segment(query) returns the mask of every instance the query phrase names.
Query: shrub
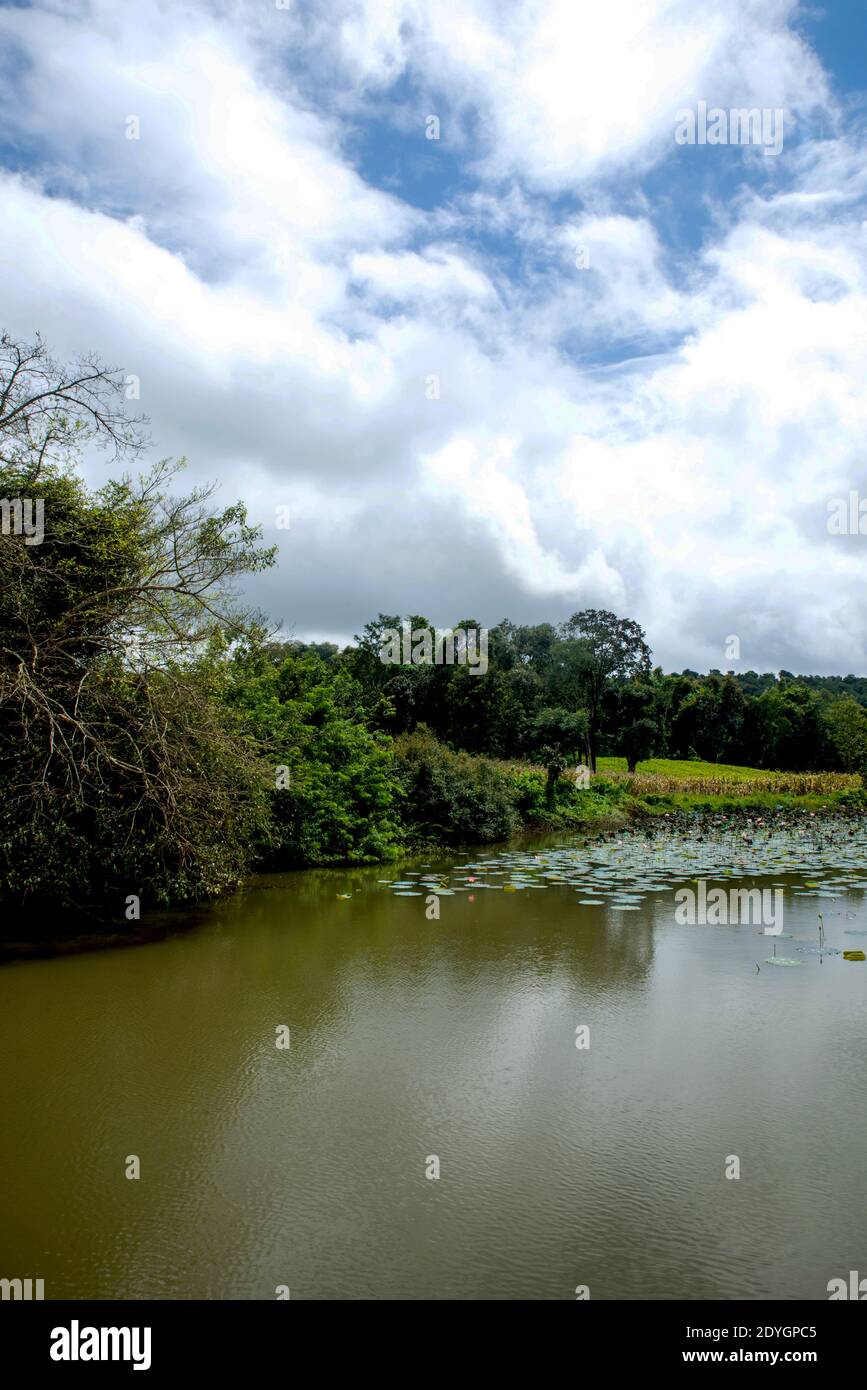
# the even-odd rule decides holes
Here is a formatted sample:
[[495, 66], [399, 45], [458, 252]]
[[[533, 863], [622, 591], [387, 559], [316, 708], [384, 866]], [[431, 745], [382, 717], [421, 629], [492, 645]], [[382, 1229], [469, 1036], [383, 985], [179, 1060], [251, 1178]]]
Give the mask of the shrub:
[[[269, 869], [340, 862], [369, 863], [393, 857], [400, 839], [397, 806], [401, 794], [389, 738], [370, 731], [361, 720], [359, 683], [347, 671], [311, 652], [272, 657], [265, 651], [252, 649], [238, 652], [230, 670], [226, 698], [241, 715], [269, 776], [271, 819], [270, 830], [258, 847], [260, 865]], [[277, 768], [286, 768], [286, 785], [276, 786]]]
[[488, 760], [463, 753], [457, 753], [440, 743], [426, 726], [420, 726], [414, 733], [401, 736], [394, 744], [397, 775], [404, 793], [403, 810], [404, 822], [413, 837], [439, 840], [455, 844], [478, 842], [485, 843], [506, 839], [517, 829], [516, 796], [509, 779]]

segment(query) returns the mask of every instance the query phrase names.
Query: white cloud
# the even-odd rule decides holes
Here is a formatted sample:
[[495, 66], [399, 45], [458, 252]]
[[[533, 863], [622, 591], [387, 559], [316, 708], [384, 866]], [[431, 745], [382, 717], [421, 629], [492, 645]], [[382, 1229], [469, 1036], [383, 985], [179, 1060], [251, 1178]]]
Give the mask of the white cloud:
[[[11, 140], [33, 152], [28, 176], [0, 176], [5, 327], [24, 336], [40, 328], [61, 354], [91, 347], [138, 376], [160, 452], [188, 453], [197, 476], [219, 476], [229, 497], [244, 496], [284, 549], [280, 572], [257, 581], [253, 595], [299, 634], [352, 633], [379, 608], [427, 612], [435, 621], [557, 618], [594, 603], [639, 618], [664, 665], [722, 665], [724, 636], [739, 633], [746, 665], [863, 670], [867, 652], [862, 539], [831, 539], [825, 528], [827, 498], [865, 484], [867, 253], [857, 132], [783, 154], [789, 179], [760, 194], [746, 181], [711, 218], [704, 248], [689, 253], [664, 236], [659, 210], [636, 190], [643, 169], [670, 149], [669, 109], [695, 97], [805, 109], [827, 98], [819, 65], [787, 28], [787, 4], [583, 6], [339, 2], [331, 26], [244, 5], [228, 11], [149, 5], [0, 11], [0, 33], [24, 46], [28, 67], [0, 107]], [[364, 99], [342, 108], [335, 95], [349, 72], [382, 102], [400, 73], [447, 96], [455, 123], [473, 104], [483, 121], [476, 143], [462, 130], [461, 165], [480, 179], [430, 215], [365, 180], [350, 157]], [[563, 190], [579, 179], [586, 203], [552, 206], [539, 189]], [[637, 184], [619, 203], [605, 180], [614, 168], [629, 171]], [[123, 120], [141, 114], [142, 140], [125, 141]], [[291, 531], [272, 529], [276, 505], [291, 507]], [[441, 378], [441, 399], [427, 399], [430, 374]], [[577, 246], [589, 249], [589, 270], [575, 267]], [[323, 107], [309, 107], [318, 77]], [[501, 197], [490, 181], [508, 175]]]
[[352, 279], [367, 286], [376, 298], [398, 302], [427, 303], [456, 298], [466, 301], [491, 299], [496, 292], [485, 274], [471, 266], [464, 257], [447, 248], [429, 246], [423, 255], [412, 252], [382, 253], [361, 253], [353, 258], [351, 267]]
[[[479, 112], [483, 149], [475, 152], [487, 177], [518, 175], [531, 186], [560, 191], [597, 175], [653, 162], [671, 151], [676, 111], [704, 99], [712, 105], [781, 108], [809, 113], [829, 100], [821, 65], [789, 24], [796, 14], [795, 0], [710, 0], [698, 6], [691, 0], [612, 0], [606, 5], [582, 5], [569, 0], [413, 0], [344, 0], [339, 34], [343, 56], [357, 80], [380, 88], [407, 71], [429, 90], [442, 93], [457, 117], [472, 109]], [[459, 138], [454, 124], [448, 138]]]

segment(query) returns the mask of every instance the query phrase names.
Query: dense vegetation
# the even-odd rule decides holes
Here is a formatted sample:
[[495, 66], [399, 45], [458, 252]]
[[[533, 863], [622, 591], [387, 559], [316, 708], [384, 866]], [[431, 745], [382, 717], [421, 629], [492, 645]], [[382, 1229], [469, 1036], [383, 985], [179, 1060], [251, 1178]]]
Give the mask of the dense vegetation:
[[[68, 369], [54, 364], [41, 342], [24, 345], [0, 340], [0, 675], [0, 905], [13, 910], [102, 906], [116, 920], [136, 898], [145, 906], [218, 894], [254, 868], [388, 859], [410, 842], [463, 843], [504, 839], [522, 824], [583, 824], [624, 813], [630, 779], [599, 776], [587, 788], [567, 775], [579, 760], [595, 771], [597, 758], [623, 757], [630, 772], [645, 758], [673, 758], [763, 769], [860, 771], [867, 762], [867, 679], [661, 672], [636, 622], [587, 609], [560, 623], [523, 626], [504, 621], [488, 632], [485, 674], [464, 665], [390, 664], [380, 659], [384, 632], [400, 628], [400, 617], [380, 614], [349, 647], [276, 641], [262, 617], [238, 606], [237, 579], [276, 562], [240, 503], [214, 510], [209, 489], [174, 495], [180, 465], [161, 462], [138, 478], [122, 476], [94, 492], [75, 470], [83, 449], [102, 443], [129, 460], [146, 446], [140, 423], [124, 413], [122, 377], [89, 358]], [[23, 503], [44, 507], [44, 535], [22, 529]], [[662, 787], [643, 802], [649, 812], [666, 800]], [[431, 628], [425, 617], [410, 615], [413, 630]], [[471, 618], [455, 627], [482, 630]]]
[[[786, 672], [754, 678], [754, 673], [667, 674], [652, 665], [641, 629], [610, 614], [591, 612], [578, 613], [565, 623], [518, 626], [505, 620], [488, 632], [488, 674], [474, 677], [466, 666], [396, 667], [382, 664], [377, 658], [379, 633], [400, 623], [397, 617], [382, 615], [366, 627], [356, 646], [342, 654], [332, 647], [329, 660], [347, 663], [365, 687], [365, 705], [375, 725], [395, 734], [410, 731], [422, 722], [449, 744], [494, 758], [524, 758], [540, 751], [536, 722], [543, 711], [556, 711], [560, 721], [580, 710], [588, 726], [586, 738], [572, 733], [570, 753], [580, 751], [592, 767], [596, 756], [625, 756], [633, 770], [637, 762], [654, 756], [750, 766], [761, 769], [860, 771], [867, 758], [867, 683], [848, 678], [799, 678]], [[413, 629], [427, 621], [413, 616]]]

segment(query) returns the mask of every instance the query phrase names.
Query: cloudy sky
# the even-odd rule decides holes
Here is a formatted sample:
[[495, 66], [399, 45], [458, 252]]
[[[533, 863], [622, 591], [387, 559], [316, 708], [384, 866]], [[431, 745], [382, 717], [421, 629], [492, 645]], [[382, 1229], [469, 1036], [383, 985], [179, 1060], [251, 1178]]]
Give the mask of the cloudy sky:
[[[640, 621], [662, 666], [867, 672], [867, 536], [828, 534], [829, 501], [867, 490], [867, 131], [864, 0], [833, 0], [825, 10], [770, 0], [240, 0], [236, 3], [57, 0], [0, 6], [0, 325], [22, 337], [40, 329], [59, 356], [90, 348], [137, 378], [158, 455], [187, 455], [192, 479], [217, 478], [226, 503], [240, 496], [282, 551], [279, 569], [251, 583], [249, 595], [298, 637], [346, 640], [380, 610], [425, 613], [434, 623], [562, 620], [580, 607], [605, 607]], [[701, 104], [782, 111], [783, 146], [677, 143], [678, 113]], [[725, 661], [728, 635], [740, 637], [741, 662]]]

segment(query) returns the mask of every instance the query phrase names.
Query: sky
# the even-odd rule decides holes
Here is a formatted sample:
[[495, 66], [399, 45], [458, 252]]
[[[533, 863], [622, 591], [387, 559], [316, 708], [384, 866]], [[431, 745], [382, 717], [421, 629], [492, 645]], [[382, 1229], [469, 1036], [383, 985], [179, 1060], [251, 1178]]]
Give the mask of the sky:
[[[89, 349], [136, 380], [157, 456], [187, 456], [189, 484], [217, 479], [220, 502], [242, 499], [281, 554], [278, 568], [249, 580], [245, 593], [292, 637], [346, 642], [379, 612], [425, 614], [434, 624], [561, 621], [590, 606], [638, 620], [663, 668], [867, 673], [867, 534], [859, 534], [856, 508], [867, 493], [867, 2], [805, 7], [779, 0], [293, 0], [238, 0], [234, 3], [0, 2], [0, 327], [29, 340], [38, 329], [61, 359]], [[698, 129], [701, 105], [725, 113], [725, 142], [681, 143], [687, 111]], [[731, 109], [763, 111], [775, 141], [729, 139]], [[856, 521], [843, 535], [830, 516], [854, 492]], [[88, 481], [101, 482], [111, 467], [102, 456], [87, 460]]]

